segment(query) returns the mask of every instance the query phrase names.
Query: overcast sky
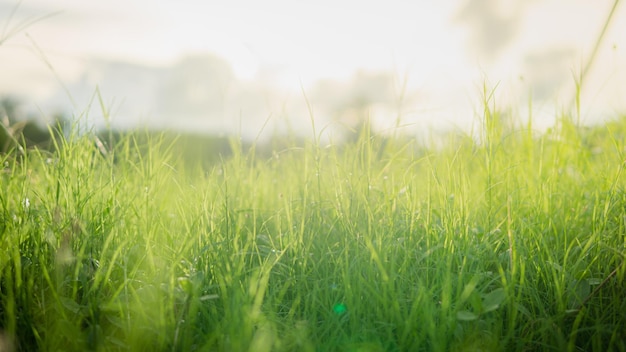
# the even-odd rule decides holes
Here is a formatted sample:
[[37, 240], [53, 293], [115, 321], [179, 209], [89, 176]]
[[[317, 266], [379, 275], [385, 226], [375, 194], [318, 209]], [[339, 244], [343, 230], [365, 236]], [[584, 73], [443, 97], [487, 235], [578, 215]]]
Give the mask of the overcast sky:
[[[352, 92], [356, 89], [377, 101], [369, 112], [381, 121], [393, 121], [400, 112], [404, 123], [468, 126], [475, 119], [474, 110], [484, 80], [498, 86], [499, 102], [525, 107], [530, 96], [547, 115], [554, 115], [555, 109], [567, 104], [573, 91], [573, 73], [585, 65], [614, 0], [518, 0], [414, 1], [298, 0], [234, 1], [112, 0], [99, 2], [79, 0], [0, 0], [0, 94], [16, 94], [33, 106], [71, 110], [75, 115], [85, 110], [97, 85], [114, 112], [113, 119], [121, 125], [131, 125], [138, 121], [166, 126], [179, 125], [194, 128], [230, 130], [238, 124], [258, 128], [269, 115], [275, 120], [289, 119], [291, 124], [306, 124], [303, 90], [313, 102], [314, 115], [326, 124], [337, 120], [337, 108], [347, 115], [361, 97]], [[626, 54], [626, 8], [620, 7], [605, 38], [584, 94], [587, 114], [591, 120], [625, 110]], [[407, 84], [403, 104], [398, 104], [405, 80]]]

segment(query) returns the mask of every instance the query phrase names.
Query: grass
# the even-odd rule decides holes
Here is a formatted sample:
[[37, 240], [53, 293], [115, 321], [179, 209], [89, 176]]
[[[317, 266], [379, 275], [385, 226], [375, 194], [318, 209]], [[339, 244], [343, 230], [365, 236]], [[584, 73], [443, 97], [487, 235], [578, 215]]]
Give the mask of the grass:
[[356, 142], [341, 146], [320, 147], [315, 141], [274, 151], [271, 157], [258, 157], [254, 147], [245, 150], [233, 141], [231, 154], [209, 168], [182, 162], [174, 143], [153, 137], [144, 143], [131, 136], [121, 139], [109, 154], [102, 155], [90, 135], [57, 138], [55, 152], [28, 150], [25, 155], [7, 154], [1, 157], [0, 197], [0, 351], [118, 351], [478, 351], [577, 350], [626, 351], [625, 211], [624, 177], [626, 118], [592, 128], [581, 128], [565, 117], [544, 135], [534, 132], [531, 124], [506, 128], [496, 114], [486, 109], [484, 132], [478, 140], [467, 135], [450, 135], [433, 147], [425, 147], [410, 139], [377, 137], [365, 129]]

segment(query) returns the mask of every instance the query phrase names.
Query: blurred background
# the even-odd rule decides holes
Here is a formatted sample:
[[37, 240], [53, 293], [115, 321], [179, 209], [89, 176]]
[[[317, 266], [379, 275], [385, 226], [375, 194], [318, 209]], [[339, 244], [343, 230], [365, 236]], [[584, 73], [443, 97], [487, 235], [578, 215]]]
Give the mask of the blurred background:
[[412, 135], [452, 129], [469, 130], [480, 121], [483, 90], [496, 88], [492, 103], [522, 119], [532, 115], [538, 128], [549, 126], [559, 113], [572, 111], [580, 78], [598, 43], [598, 51], [581, 87], [580, 119], [584, 123], [596, 123], [626, 113], [626, 9], [613, 0], [489, 0], [442, 1], [298, 0], [235, 1], [112, 0], [99, 2], [76, 0], [0, 0], [0, 96], [5, 110], [12, 109], [12, 116], [29, 116], [45, 122], [64, 115], [96, 127], [111, 126], [119, 130], [142, 126], [213, 135], [241, 135], [244, 139], [262, 138], [284, 132], [310, 136], [312, 115], [318, 132], [323, 129], [324, 138], [342, 138], [367, 121], [376, 132], [384, 134], [399, 130]]

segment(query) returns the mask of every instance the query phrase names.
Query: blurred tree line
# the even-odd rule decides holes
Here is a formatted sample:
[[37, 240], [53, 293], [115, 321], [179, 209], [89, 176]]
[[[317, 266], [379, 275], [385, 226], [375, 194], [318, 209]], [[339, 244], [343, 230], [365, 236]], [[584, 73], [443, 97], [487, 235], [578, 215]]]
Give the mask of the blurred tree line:
[[[93, 140], [95, 149], [104, 155], [111, 154], [120, 143], [131, 138], [140, 146], [144, 146], [151, 142], [163, 151], [169, 151], [177, 161], [189, 166], [197, 165], [199, 161], [202, 166], [208, 167], [233, 154], [235, 150], [246, 152], [254, 147], [256, 156], [270, 157], [274, 151], [304, 144], [304, 139], [293, 136], [278, 136], [267, 142], [259, 144], [232, 136], [195, 133], [188, 133], [176, 131], [143, 129], [139, 130], [126, 130], [111, 128], [92, 131], [88, 134]], [[12, 154], [21, 155], [28, 149], [36, 149], [54, 152], [55, 144], [53, 140], [69, 136], [73, 127], [71, 119], [63, 114], [55, 114], [45, 122], [41, 116], [25, 113], [21, 101], [12, 97], [0, 97], [0, 155]]]
[[25, 148], [31, 148], [52, 149], [52, 136], [60, 136], [68, 122], [61, 114], [53, 115], [50, 123], [45, 123], [34, 116], [28, 115], [22, 111], [20, 101], [12, 97], [2, 97], [0, 100], [0, 153], [4, 154], [14, 150], [22, 150]]

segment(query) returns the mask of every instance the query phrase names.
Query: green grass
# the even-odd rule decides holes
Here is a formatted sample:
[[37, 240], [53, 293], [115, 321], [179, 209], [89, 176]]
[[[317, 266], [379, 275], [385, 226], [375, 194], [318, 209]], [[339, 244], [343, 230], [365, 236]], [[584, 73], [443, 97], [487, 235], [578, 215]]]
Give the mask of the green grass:
[[364, 130], [357, 141], [340, 147], [321, 147], [316, 142], [275, 150], [271, 157], [256, 156], [255, 148], [244, 149], [232, 142], [232, 153], [208, 168], [183, 162], [174, 143], [155, 138], [143, 143], [132, 137], [122, 138], [111, 153], [103, 156], [88, 135], [57, 140], [56, 152], [29, 150], [25, 156], [3, 155], [0, 183], [0, 350], [33, 351], [192, 351], [531, 351], [626, 350], [625, 182], [626, 118], [593, 128], [577, 127], [565, 117], [546, 134], [534, 133], [531, 124], [504, 129], [498, 116], [487, 112], [485, 130], [478, 141], [467, 135], [446, 136], [436, 147], [425, 147], [410, 139], [377, 137]]

